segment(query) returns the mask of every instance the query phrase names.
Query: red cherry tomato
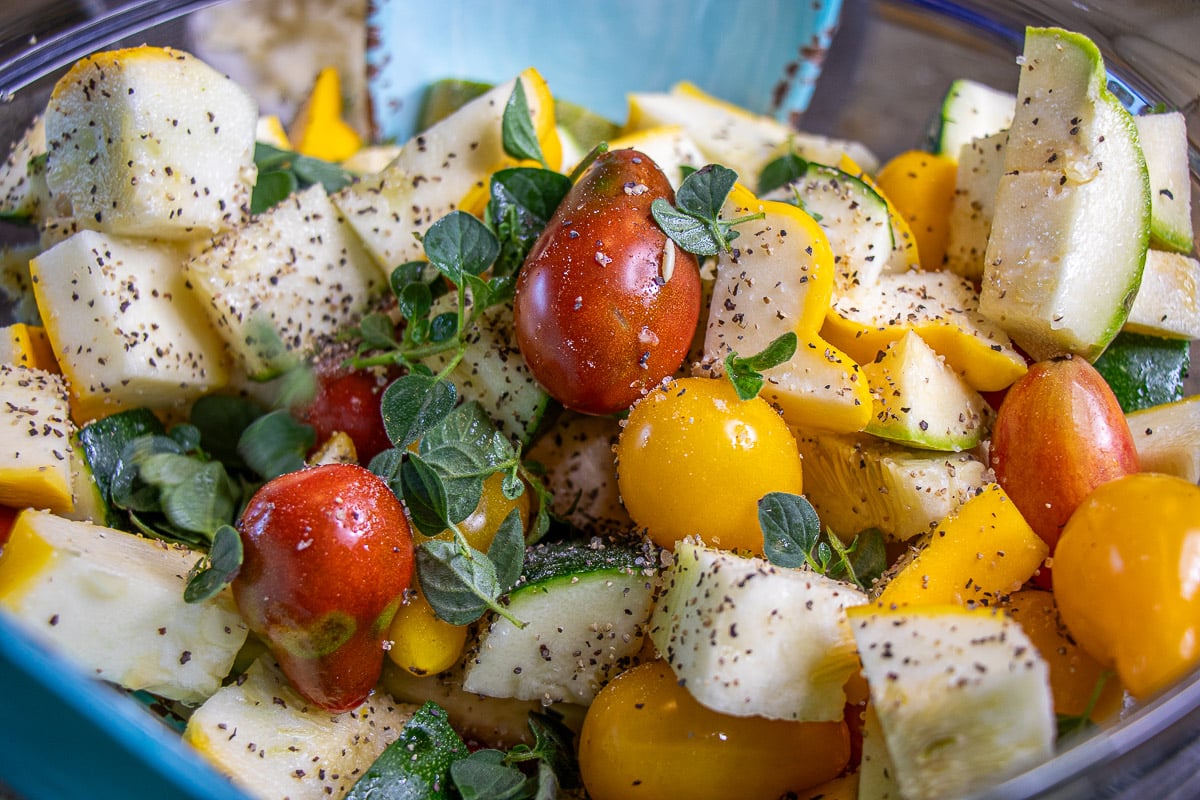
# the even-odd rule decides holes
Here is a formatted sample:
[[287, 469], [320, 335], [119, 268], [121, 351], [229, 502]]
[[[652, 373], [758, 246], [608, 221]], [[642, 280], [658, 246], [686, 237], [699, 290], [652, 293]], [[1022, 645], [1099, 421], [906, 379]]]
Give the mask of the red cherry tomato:
[[338, 366], [324, 366], [317, 369], [318, 386], [316, 394], [311, 403], [300, 412], [301, 421], [314, 427], [318, 444], [337, 431], [344, 432], [353, 440], [359, 462], [366, 465], [377, 454], [391, 447], [383, 422], [380, 407], [382, 393], [394, 376], [371, 370], [351, 370]]
[[700, 281], [696, 257], [671, 243], [651, 216], [651, 202], [660, 197], [673, 201], [673, 192], [667, 179], [650, 158], [634, 150], [617, 150], [601, 155], [562, 202], [523, 264], [516, 288], [514, 311], [518, 344], [535, 377], [553, 397], [566, 406], [584, 413], [605, 414], [621, 411], [679, 367], [687, 353], [700, 312]]
[[329, 464], [286, 474], [267, 483], [252, 497], [239, 523], [244, 549], [244, 562], [232, 585], [235, 601], [250, 628], [262, 637], [296, 689], [310, 701], [333, 712], [348, 710], [364, 701], [380, 678], [385, 653], [383, 641], [413, 575], [414, 547], [410, 527], [399, 500], [381, 479], [356, 464]]

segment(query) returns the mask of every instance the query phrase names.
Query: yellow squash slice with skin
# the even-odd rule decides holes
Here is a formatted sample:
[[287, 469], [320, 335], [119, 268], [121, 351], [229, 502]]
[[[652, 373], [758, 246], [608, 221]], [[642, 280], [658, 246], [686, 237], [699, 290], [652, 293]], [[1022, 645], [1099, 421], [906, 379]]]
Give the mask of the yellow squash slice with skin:
[[884, 267], [884, 271], [899, 272], [922, 267], [918, 239], [914, 234], [905, 215], [900, 211], [868, 171], [847, 154], [842, 154], [836, 165], [837, 168], [861, 180], [877, 192], [887, 205], [889, 213], [889, 220], [893, 230], [893, 249]]
[[875, 178], [878, 188], [908, 225], [915, 240], [920, 266], [924, 269], [940, 269], [943, 264], [949, 230], [949, 218], [953, 204], [957, 173], [957, 164], [953, 159], [922, 151], [911, 150], [900, 153], [884, 164]]
[[327, 161], [338, 162], [349, 158], [363, 146], [362, 137], [343, 119], [343, 100], [340, 77], [336, 68], [327, 66], [319, 72], [309, 96], [301, 106], [288, 133], [288, 140], [293, 143], [296, 151], [302, 154]]
[[200, 703], [219, 689], [249, 633], [228, 590], [202, 602], [188, 603], [183, 597], [189, 571], [201, 558], [200, 552], [89, 523], [69, 520], [43, 511], [25, 510], [16, 518], [8, 544], [0, 554], [0, 607], [17, 619], [33, 636], [69, 656], [91, 674], [133, 690], [144, 690], [183, 702]]
[[1025, 360], [1013, 349], [1011, 341], [998, 325], [983, 317], [978, 310], [978, 295], [969, 281], [944, 271], [911, 271], [902, 273], [884, 273], [875, 285], [855, 287], [834, 301], [820, 334], [860, 363], [873, 362], [878, 353], [910, 331], [916, 333], [964, 377], [967, 383], [979, 392], [1004, 389], [1027, 371]]
[[501, 137], [503, 113], [517, 81], [521, 79], [531, 120], [549, 168], [558, 169], [562, 151], [555, 124], [553, 99], [543, 77], [532, 67], [468, 103], [406, 143], [395, 158], [384, 170], [364, 177], [333, 196], [333, 200], [388, 276], [393, 268], [406, 262], [425, 258], [420, 238], [435, 221], [456, 209], [470, 210], [486, 198], [487, 185], [492, 172], [518, 163], [505, 153]]
[[732, 352], [746, 358], [760, 352], [781, 335], [794, 332], [799, 339], [796, 352], [789, 361], [763, 372], [765, 382], [760, 395], [779, 407], [790, 425], [841, 431], [859, 431], [869, 423], [872, 407], [869, 389], [855, 362], [818, 334], [832, 295], [834, 276], [833, 254], [824, 231], [807, 213], [788, 203], [760, 200], [739, 183], [729, 195], [722, 216], [730, 220], [761, 211], [765, 218], [740, 224], [732, 252], [720, 254], [709, 312], [701, 371], [723, 375], [725, 358]]
[[951, 604], [995, 604], [1003, 595], [1017, 590], [1032, 576], [1049, 554], [1047, 545], [1029, 526], [999, 484], [991, 484], [941, 522], [931, 535], [929, 542], [887, 585], [877, 600], [878, 605], [887, 608], [912, 605]]
[[56, 357], [43, 327], [18, 322], [0, 329], [0, 362], [39, 369], [54, 373], [60, 372]]
[[18, 508], [26, 507], [47, 508], [60, 513], [69, 513], [74, 507], [72, 484], [72, 437], [75, 431], [71, 419], [66, 388], [60, 376], [35, 368], [2, 364], [0, 368], [0, 401], [3, 405], [3, 413], [0, 417], [0, 504]]

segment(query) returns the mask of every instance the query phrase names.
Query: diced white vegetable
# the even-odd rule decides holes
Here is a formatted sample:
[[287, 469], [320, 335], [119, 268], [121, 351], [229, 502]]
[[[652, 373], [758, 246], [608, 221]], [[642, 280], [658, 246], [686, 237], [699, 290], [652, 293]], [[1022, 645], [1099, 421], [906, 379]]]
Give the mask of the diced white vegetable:
[[47, 181], [52, 193], [69, 201], [74, 215], [90, 227], [117, 234], [166, 239], [188, 239], [224, 231], [245, 219], [257, 170], [253, 161], [257, 115], [256, 103], [244, 89], [203, 62], [180, 50], [144, 46], [100, 53], [81, 60], [56, 84], [45, 114], [48, 161]]
[[133, 690], [144, 690], [182, 702], [197, 703], [217, 692], [248, 632], [227, 590], [208, 601], [187, 604], [183, 594], [189, 572], [201, 557], [198, 552], [92, 524], [64, 519], [45, 512], [26, 510], [17, 517], [8, 543], [0, 554], [0, 607], [18, 619], [32, 634], [68, 655], [93, 675]]
[[384, 275], [318, 183], [282, 201], [182, 265], [190, 286], [211, 323], [251, 377], [263, 380], [277, 375], [282, 365], [278, 345], [302, 355], [356, 322], [384, 289]]
[[417, 707], [394, 702], [385, 692], [375, 692], [363, 704], [350, 711], [335, 715], [307, 703], [290, 685], [274, 665], [260, 658], [236, 681], [220, 689], [191, 715], [183, 736], [200, 754], [254, 797], [266, 800], [320, 800], [342, 797], [389, 744], [395, 741]]
[[1003, 172], [1004, 154], [1007, 132], [1002, 132], [980, 139], [975, 139], [964, 147], [959, 158], [955, 192], [949, 222], [946, 255], [946, 267], [954, 273], [973, 280], [978, 280], [983, 276], [985, 254], [995, 211], [995, 198]]
[[32, 507], [49, 509], [57, 513], [70, 512], [74, 506], [72, 488], [72, 436], [74, 432], [66, 390], [61, 377], [37, 368], [0, 364], [0, 504], [17, 508]]
[[1150, 181], [1151, 201], [1151, 239], [1154, 246], [1186, 254], [1194, 248], [1191, 208], [1191, 185], [1188, 158], [1188, 139], [1185, 119], [1180, 111], [1143, 115], [1134, 118], [1140, 145], [1144, 154]]
[[77, 423], [139, 404], [157, 409], [177, 408], [192, 398], [224, 386], [228, 379], [225, 349], [196, 298], [188, 288], [181, 267], [185, 254], [181, 248], [167, 243], [128, 238], [84, 230], [36, 257], [30, 264], [34, 290], [47, 333], [71, 392], [73, 413]]
[[1148, 251], [1140, 287], [1134, 300], [1124, 327], [1134, 332], [1170, 338], [1200, 339], [1200, 261], [1188, 255], [1152, 249]]
[[900, 792], [908, 800], [924, 800], [960, 796], [1049, 758], [1054, 752], [1056, 726], [1047, 666], [1018, 623], [995, 609], [930, 606], [918, 610], [887, 612], [870, 606], [848, 612], [872, 698]]
[[726, 714], [804, 721], [841, 720], [845, 704], [844, 684], [857, 668], [852, 636], [845, 615], [846, 608], [867, 602], [864, 594], [855, 587], [806, 569], [779, 568], [760, 558], [742, 556], [685, 540], [676, 545], [673, 562], [663, 576], [665, 590], [654, 611], [649, 632], [657, 650], [671, 665], [681, 684], [704, 706]]

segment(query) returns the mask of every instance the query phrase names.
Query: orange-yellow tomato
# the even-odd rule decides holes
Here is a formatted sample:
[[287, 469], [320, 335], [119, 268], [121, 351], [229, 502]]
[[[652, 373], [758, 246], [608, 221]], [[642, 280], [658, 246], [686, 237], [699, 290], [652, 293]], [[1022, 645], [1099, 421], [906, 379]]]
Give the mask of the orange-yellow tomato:
[[1114, 715], [1120, 710], [1123, 699], [1123, 689], [1115, 676], [1105, 670], [1100, 664], [1073, 641], [1061, 621], [1051, 592], [1034, 589], [1024, 589], [1009, 596], [1002, 606], [1020, 625], [1049, 667], [1050, 684], [1056, 713], [1072, 716], [1081, 715], [1087, 711], [1096, 688], [1103, 682], [1103, 686], [1090, 714], [1092, 721], [1100, 722]]
[[1122, 682], [1137, 699], [1144, 699], [1169, 685], [1200, 663], [1200, 487], [1178, 477], [1139, 472], [1105, 483], [1088, 495], [1072, 515], [1064, 529], [1053, 560], [1055, 598], [1063, 620], [1075, 640], [1101, 663], [1114, 668]]
[[697, 535], [709, 546], [762, 553], [763, 544], [756, 505], [765, 494], [776, 491], [800, 494], [802, 487], [801, 459], [793, 435], [781, 417], [766, 401], [758, 397], [740, 401], [731, 383], [723, 378], [685, 378], [671, 382], [642, 398], [631, 410], [617, 447], [618, 484], [623, 502], [632, 519], [660, 546], [669, 548], [686, 536]]
[[850, 757], [849, 733], [845, 722], [794, 722], [752, 717], [735, 717], [709, 710], [693, 699], [664, 661], [653, 661], [624, 672], [601, 690], [587, 712], [580, 735], [579, 765], [585, 786], [592, 800], [681, 797], [691, 800], [775, 800], [789, 792], [800, 792], [831, 779], [842, 773]]
[[[480, 499], [473, 513], [458, 523], [457, 527], [471, 546], [485, 553], [500, 526], [508, 515], [515, 509], [519, 511], [523, 528], [527, 528], [531, 514], [531, 492], [527, 490], [515, 499], [506, 498], [502, 490], [503, 477], [502, 473], [495, 473], [484, 480]], [[440, 539], [450, 539], [454, 535], [447, 529], [434, 537]]]

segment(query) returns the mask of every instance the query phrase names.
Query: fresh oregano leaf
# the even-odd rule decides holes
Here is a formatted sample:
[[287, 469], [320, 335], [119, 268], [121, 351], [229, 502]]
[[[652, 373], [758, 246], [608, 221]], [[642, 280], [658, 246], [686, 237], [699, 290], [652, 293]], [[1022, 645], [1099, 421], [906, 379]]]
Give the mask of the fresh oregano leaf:
[[704, 220], [713, 221], [718, 219], [726, 199], [737, 181], [737, 172], [718, 164], [708, 164], [688, 176], [680, 185], [675, 196], [676, 206], [683, 211]]
[[203, 462], [187, 459], [196, 466], [189, 479], [162, 489], [162, 510], [172, 524], [195, 533], [210, 535], [219, 527], [233, 522], [240, 498], [240, 492], [236, 484], [231, 481], [223, 465], [214, 461]]
[[425, 702], [402, 728], [398, 736], [366, 770], [345, 795], [345, 800], [450, 800], [455, 796], [451, 790], [450, 769], [453, 764], [469, 755], [468, 748], [449, 722], [447, 712], [435, 702]]
[[354, 180], [350, 173], [336, 164], [308, 156], [298, 155], [293, 162], [293, 170], [300, 183], [306, 187], [320, 183], [328, 194], [332, 194], [349, 185]]
[[452, 762], [450, 769], [451, 779], [463, 800], [525, 800], [532, 795], [531, 781], [522, 771], [505, 763], [505, 752], [493, 749], [481, 749], [472, 753], [466, 758]]
[[418, 456], [411, 454], [401, 462], [399, 475], [401, 494], [413, 523], [419, 532], [427, 536], [435, 536], [448, 527], [449, 520], [447, 491], [439, 473]]
[[518, 77], [515, 83], [513, 91], [506, 103], [502, 118], [502, 144], [506, 153], [516, 159], [527, 159], [536, 161], [548, 169], [531, 117], [522, 79]]
[[453, 383], [415, 372], [400, 377], [384, 390], [381, 401], [381, 412], [386, 432], [393, 445], [401, 449], [407, 448], [440, 422], [453, 410], [457, 397], [457, 391]]
[[794, 354], [798, 345], [798, 336], [790, 331], [779, 336], [757, 354], [743, 358], [732, 352], [725, 359], [725, 372], [735, 389], [740, 399], [746, 400], [757, 396], [764, 382], [762, 372], [787, 362]]
[[455, 285], [462, 287], [464, 273], [478, 275], [485, 271], [495, 260], [499, 253], [499, 243], [494, 234], [479, 220], [471, 214], [456, 210], [434, 222], [423, 239], [426, 254], [432, 264]]
[[237, 451], [237, 444], [244, 430], [266, 411], [256, 402], [245, 398], [223, 395], [207, 395], [198, 399], [193, 405], [190, 416], [190, 421], [200, 433], [200, 448], [213, 458], [234, 469], [243, 469], [245, 465]]
[[808, 166], [807, 162], [797, 154], [790, 152], [767, 163], [762, 170], [759, 178], [758, 191], [760, 197], [774, 190], [787, 185], [804, 176]]
[[487, 551], [487, 557], [492, 562], [496, 575], [497, 582], [502, 593], [511, 590], [520, 577], [524, 566], [525, 544], [522, 520], [519, 511], [514, 508], [505, 518], [499, 526]]
[[258, 215], [272, 208], [296, 192], [299, 188], [299, 182], [294, 173], [289, 170], [279, 169], [268, 169], [259, 172], [251, 194], [250, 210], [252, 214]]
[[721, 165], [710, 164], [690, 174], [684, 179], [675, 194], [675, 207], [663, 198], [656, 199], [651, 205], [652, 216], [667, 235], [680, 247], [697, 255], [712, 256], [731, 250], [730, 242], [739, 235], [733, 226], [765, 216], [760, 212], [730, 220], [721, 219], [722, 208], [737, 179], [737, 173]]
[[[432, 304], [432, 292], [427, 284], [420, 282], [414, 282], [404, 286], [397, 296], [399, 313], [406, 319], [410, 320], [424, 318], [429, 314]], [[395, 345], [394, 341], [389, 344]]]
[[768, 561], [779, 566], [794, 568], [812, 564], [812, 552], [820, 540], [820, 523], [817, 513], [807, 499], [800, 495], [778, 492], [772, 492], [761, 498], [758, 504], [758, 516], [764, 539], [764, 553]]
[[530, 712], [527, 723], [536, 740], [532, 751], [546, 766], [550, 767], [557, 780], [557, 784], [566, 789], [574, 789], [582, 786], [578, 763], [575, 757], [574, 733], [560, 718], [550, 713], [540, 712]]
[[197, 603], [206, 601], [214, 597], [232, 581], [240, 569], [243, 561], [243, 544], [237, 530], [230, 525], [221, 525], [213, 533], [210, 551], [193, 567], [184, 591], [184, 598], [186, 603]]
[[268, 413], [256, 419], [243, 432], [238, 444], [238, 452], [250, 469], [266, 480], [301, 469], [305, 464], [305, 456], [315, 444], [315, 431], [312, 426], [301, 423], [282, 408]]
[[438, 539], [432, 539], [422, 543], [416, 551], [417, 578], [422, 592], [439, 618], [454, 625], [465, 625], [477, 621], [488, 608], [497, 608], [496, 601], [501, 594], [494, 567], [488, 558], [463, 540], [446, 541]]

